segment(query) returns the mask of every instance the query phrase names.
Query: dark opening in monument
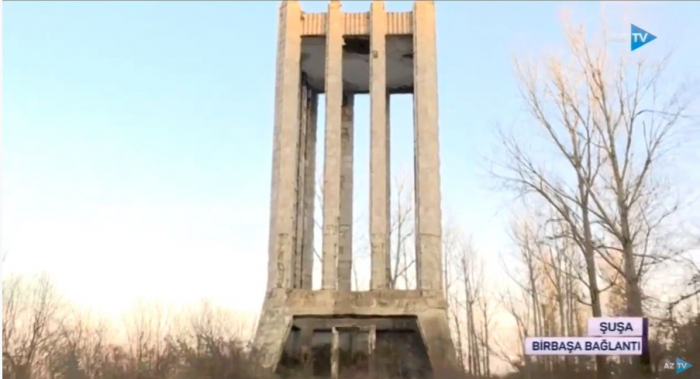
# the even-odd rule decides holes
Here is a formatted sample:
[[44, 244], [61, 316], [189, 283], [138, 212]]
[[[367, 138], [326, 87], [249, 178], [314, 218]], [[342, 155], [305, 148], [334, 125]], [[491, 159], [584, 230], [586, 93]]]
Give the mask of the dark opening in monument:
[[292, 326], [288, 337], [287, 342], [284, 347], [285, 352], [282, 355], [282, 360], [280, 361], [280, 365], [287, 367], [293, 366], [301, 364], [301, 355], [294, 353], [299, 351], [299, 337], [300, 331], [298, 327]]
[[345, 36], [344, 40], [342, 64], [343, 76], [343, 91], [354, 93], [365, 93], [369, 91], [369, 76], [370, 42], [368, 36]]
[[332, 334], [330, 330], [319, 330], [314, 332], [311, 342], [310, 351], [311, 353], [309, 357], [311, 361], [313, 369], [312, 372], [314, 377], [330, 378], [331, 372], [331, 352]]
[[[377, 58], [372, 51], [369, 35], [345, 35], [344, 39], [342, 64], [343, 76], [343, 91], [357, 93], [369, 93], [370, 71], [370, 59]], [[411, 35], [386, 35], [386, 84], [389, 92], [395, 94], [413, 93], [413, 77], [414, 61], [413, 40]], [[320, 93], [325, 92], [326, 44], [327, 42], [325, 36], [303, 36], [301, 46], [301, 71], [306, 77], [311, 88]]]
[[430, 377], [431, 369], [425, 347], [418, 331], [396, 330], [398, 331], [377, 331], [376, 347], [375, 354], [377, 355], [376, 366], [377, 378], [402, 378], [421, 379]]
[[338, 364], [339, 378], [347, 379], [356, 378], [365, 378], [370, 374], [369, 369], [369, 357], [372, 352], [369, 345], [371, 336], [369, 331], [358, 328], [344, 328], [335, 330], [338, 335]]
[[326, 40], [325, 36], [306, 36], [302, 38], [300, 66], [302, 72], [306, 77], [310, 87], [315, 91], [320, 93], [324, 92], [325, 70], [325, 64]]
[[422, 379], [430, 377], [431, 369], [425, 345], [421, 337], [415, 317], [295, 317], [277, 368], [277, 373], [284, 378], [294, 378], [299, 377], [319, 379], [333, 378], [344, 379], [367, 378], [398, 379]]
[[386, 78], [389, 91], [393, 94], [408, 94], [413, 93], [414, 85], [413, 78], [414, 60], [413, 41], [411, 35], [388, 35], [386, 39], [387, 69], [387, 74]]
[[369, 36], [354, 36], [352, 37], [345, 37], [345, 44], [343, 47], [344, 52], [353, 54], [364, 55], [369, 55], [370, 49], [370, 43]]

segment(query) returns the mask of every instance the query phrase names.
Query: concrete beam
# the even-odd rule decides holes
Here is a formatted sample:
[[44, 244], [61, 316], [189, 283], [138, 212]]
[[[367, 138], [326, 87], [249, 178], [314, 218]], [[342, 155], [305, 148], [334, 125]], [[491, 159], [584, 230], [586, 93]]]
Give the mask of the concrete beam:
[[415, 186], [416, 255], [418, 288], [425, 290], [439, 290], [442, 286], [442, 270], [441, 209], [438, 114], [435, 14], [435, 7], [433, 1], [418, 1], [414, 3], [413, 22], [414, 68], [414, 102]]
[[390, 251], [390, 136], [388, 111], [389, 106], [386, 77], [387, 70], [386, 63], [386, 44], [387, 18], [383, 1], [372, 1], [370, 16], [370, 109], [371, 130], [370, 155], [370, 232], [371, 254], [371, 289], [386, 289], [390, 273], [389, 255]]
[[340, 243], [339, 238], [340, 206], [341, 145], [341, 127], [342, 119], [341, 112], [343, 92], [342, 73], [343, 42], [343, 15], [339, 1], [331, 1], [327, 12], [325, 83], [326, 107], [325, 138], [325, 148], [323, 202], [323, 242], [322, 289], [335, 290], [337, 283], [337, 262]]
[[341, 200], [340, 209], [340, 243], [338, 261], [338, 291], [351, 291], [352, 256], [353, 252], [352, 242], [353, 236], [353, 173], [354, 107], [354, 94], [346, 93], [343, 97], [341, 139], [341, 157], [342, 161], [341, 174], [341, 183], [340, 196]]
[[268, 290], [275, 288], [293, 288], [293, 257], [296, 246], [297, 180], [299, 121], [300, 62], [301, 56], [301, 7], [297, 1], [288, 1], [281, 4], [279, 10], [279, 26], [276, 69], [275, 111], [270, 221], [268, 249]]

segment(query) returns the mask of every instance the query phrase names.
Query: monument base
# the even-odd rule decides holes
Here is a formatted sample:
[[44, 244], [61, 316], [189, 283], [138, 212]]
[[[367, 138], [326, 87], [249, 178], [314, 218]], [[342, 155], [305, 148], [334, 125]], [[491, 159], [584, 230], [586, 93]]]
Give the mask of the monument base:
[[433, 373], [445, 367], [454, 367], [456, 359], [447, 318], [447, 304], [441, 291], [421, 291], [385, 290], [362, 292], [340, 292], [324, 290], [275, 289], [267, 293], [254, 341], [254, 350], [259, 363], [266, 369], [274, 371], [282, 377], [325, 378], [342, 379], [358, 374], [362, 377], [423, 379], [432, 377]]

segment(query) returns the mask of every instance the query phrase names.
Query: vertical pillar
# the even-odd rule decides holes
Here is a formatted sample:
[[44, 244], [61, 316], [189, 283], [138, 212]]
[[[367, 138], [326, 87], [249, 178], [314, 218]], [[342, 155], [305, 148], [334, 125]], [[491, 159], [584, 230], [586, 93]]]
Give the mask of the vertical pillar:
[[391, 125], [390, 118], [390, 105], [391, 95], [387, 91], [386, 98], [386, 128], [387, 132], [386, 143], [386, 200], [385, 204], [386, 210], [386, 233], [385, 252], [379, 256], [379, 260], [383, 254], [385, 260], [385, 282], [384, 287], [388, 287], [388, 284], [392, 276], [391, 269], [391, 201], [390, 203], [391, 195], [390, 196], [391, 188], [390, 165], [390, 131]]
[[354, 105], [354, 95], [351, 93], [346, 93], [343, 97], [341, 139], [341, 156], [342, 158], [340, 199], [341, 197], [340, 212], [340, 243], [338, 261], [338, 291], [351, 291], [352, 254], [353, 222], [353, 175]]
[[299, 114], [300, 68], [301, 48], [301, 8], [298, 1], [285, 1], [280, 4], [279, 13], [279, 26], [276, 69], [275, 106], [275, 116], [270, 220], [268, 252], [268, 290], [275, 288], [291, 288], [293, 284], [293, 257], [296, 244], [296, 191], [298, 154]]
[[315, 176], [315, 156], [316, 133], [316, 102], [317, 96], [305, 83], [301, 89], [300, 113], [301, 123], [299, 141], [299, 158], [297, 196], [297, 229], [296, 248], [294, 258], [295, 267], [294, 274], [294, 288], [312, 289], [313, 253], [314, 212]]
[[340, 196], [341, 146], [341, 127], [342, 119], [341, 112], [343, 92], [342, 77], [343, 35], [343, 16], [339, 1], [334, 0], [329, 3], [326, 25], [326, 49], [325, 82], [326, 105], [325, 144], [323, 211], [323, 269], [322, 288], [335, 290], [337, 283], [337, 262], [339, 246]]
[[304, 185], [305, 185], [304, 198], [305, 209], [304, 218], [304, 228], [303, 243], [301, 252], [302, 256], [302, 279], [301, 288], [311, 290], [313, 283], [314, 241], [314, 231], [315, 227], [314, 218], [315, 191], [316, 153], [317, 112], [318, 96], [314, 91], [310, 91], [307, 108], [306, 141], [306, 167]]
[[433, 1], [418, 1], [414, 3], [413, 22], [414, 74], [414, 129], [415, 159], [415, 206], [417, 282], [419, 289], [430, 290], [439, 290], [442, 285], [442, 271], [441, 216], [439, 160], [439, 147], [437, 89], [435, 10]]
[[293, 259], [294, 265], [293, 288], [302, 288], [303, 274], [303, 246], [306, 232], [305, 227], [306, 205], [305, 201], [307, 161], [307, 134], [308, 130], [307, 126], [308, 118], [308, 87], [305, 85], [303, 75], [300, 91], [299, 107], [300, 111], [299, 148], [297, 171], [297, 192], [296, 203], [297, 207], [296, 224], [296, 244]]
[[375, 352], [376, 350], [376, 325], [372, 325], [369, 330], [368, 337], [368, 379], [376, 379], [376, 364], [377, 360]]
[[331, 379], [339, 379], [340, 357], [340, 337], [338, 329], [334, 326], [332, 329], [331, 354]]
[[386, 43], [387, 15], [382, 1], [372, 1], [370, 16], [370, 114], [371, 125], [370, 160], [370, 231], [371, 253], [371, 289], [380, 289], [387, 288], [390, 269], [389, 263], [390, 245], [390, 178], [389, 149], [390, 139], [389, 135], [388, 98], [386, 79]]
[[311, 350], [313, 338], [313, 329], [310, 325], [306, 325], [302, 328], [300, 336], [301, 354], [302, 370], [304, 377], [309, 377], [309, 378], [313, 376], [313, 355]]

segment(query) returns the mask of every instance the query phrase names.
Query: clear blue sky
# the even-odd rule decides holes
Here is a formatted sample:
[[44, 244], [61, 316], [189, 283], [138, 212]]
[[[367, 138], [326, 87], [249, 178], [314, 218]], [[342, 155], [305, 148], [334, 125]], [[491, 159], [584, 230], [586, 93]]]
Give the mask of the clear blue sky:
[[[186, 301], [206, 296], [243, 309], [256, 310], [263, 296], [266, 267], [278, 2], [94, 2], [3, 2], [3, 37], [2, 242], [9, 270], [25, 271], [50, 270], [66, 293], [79, 302], [118, 312], [138, 294]], [[455, 218], [485, 252], [495, 255], [503, 245], [509, 197], [493, 192], [484, 168], [486, 159], [493, 156], [497, 124], [516, 125], [524, 116], [512, 69], [512, 53], [534, 53], [559, 46], [563, 43], [558, 14], [564, 7], [589, 29], [599, 29], [603, 6], [611, 30], [627, 35], [631, 21], [659, 37], [641, 50], [653, 56], [675, 48], [674, 74], [692, 74], [700, 65], [700, 3], [658, 3], [464, 2], [437, 3], [440, 125], [444, 214]], [[392, 156], [395, 170], [412, 166], [410, 98], [404, 97], [392, 104]], [[368, 143], [367, 97], [358, 100], [356, 157], [358, 191], [367, 191]], [[345, 11], [367, 11], [367, 1], [344, 2]], [[323, 12], [327, 2], [301, 2], [305, 11]], [[388, 2], [388, 10], [409, 11], [410, 2]]]

